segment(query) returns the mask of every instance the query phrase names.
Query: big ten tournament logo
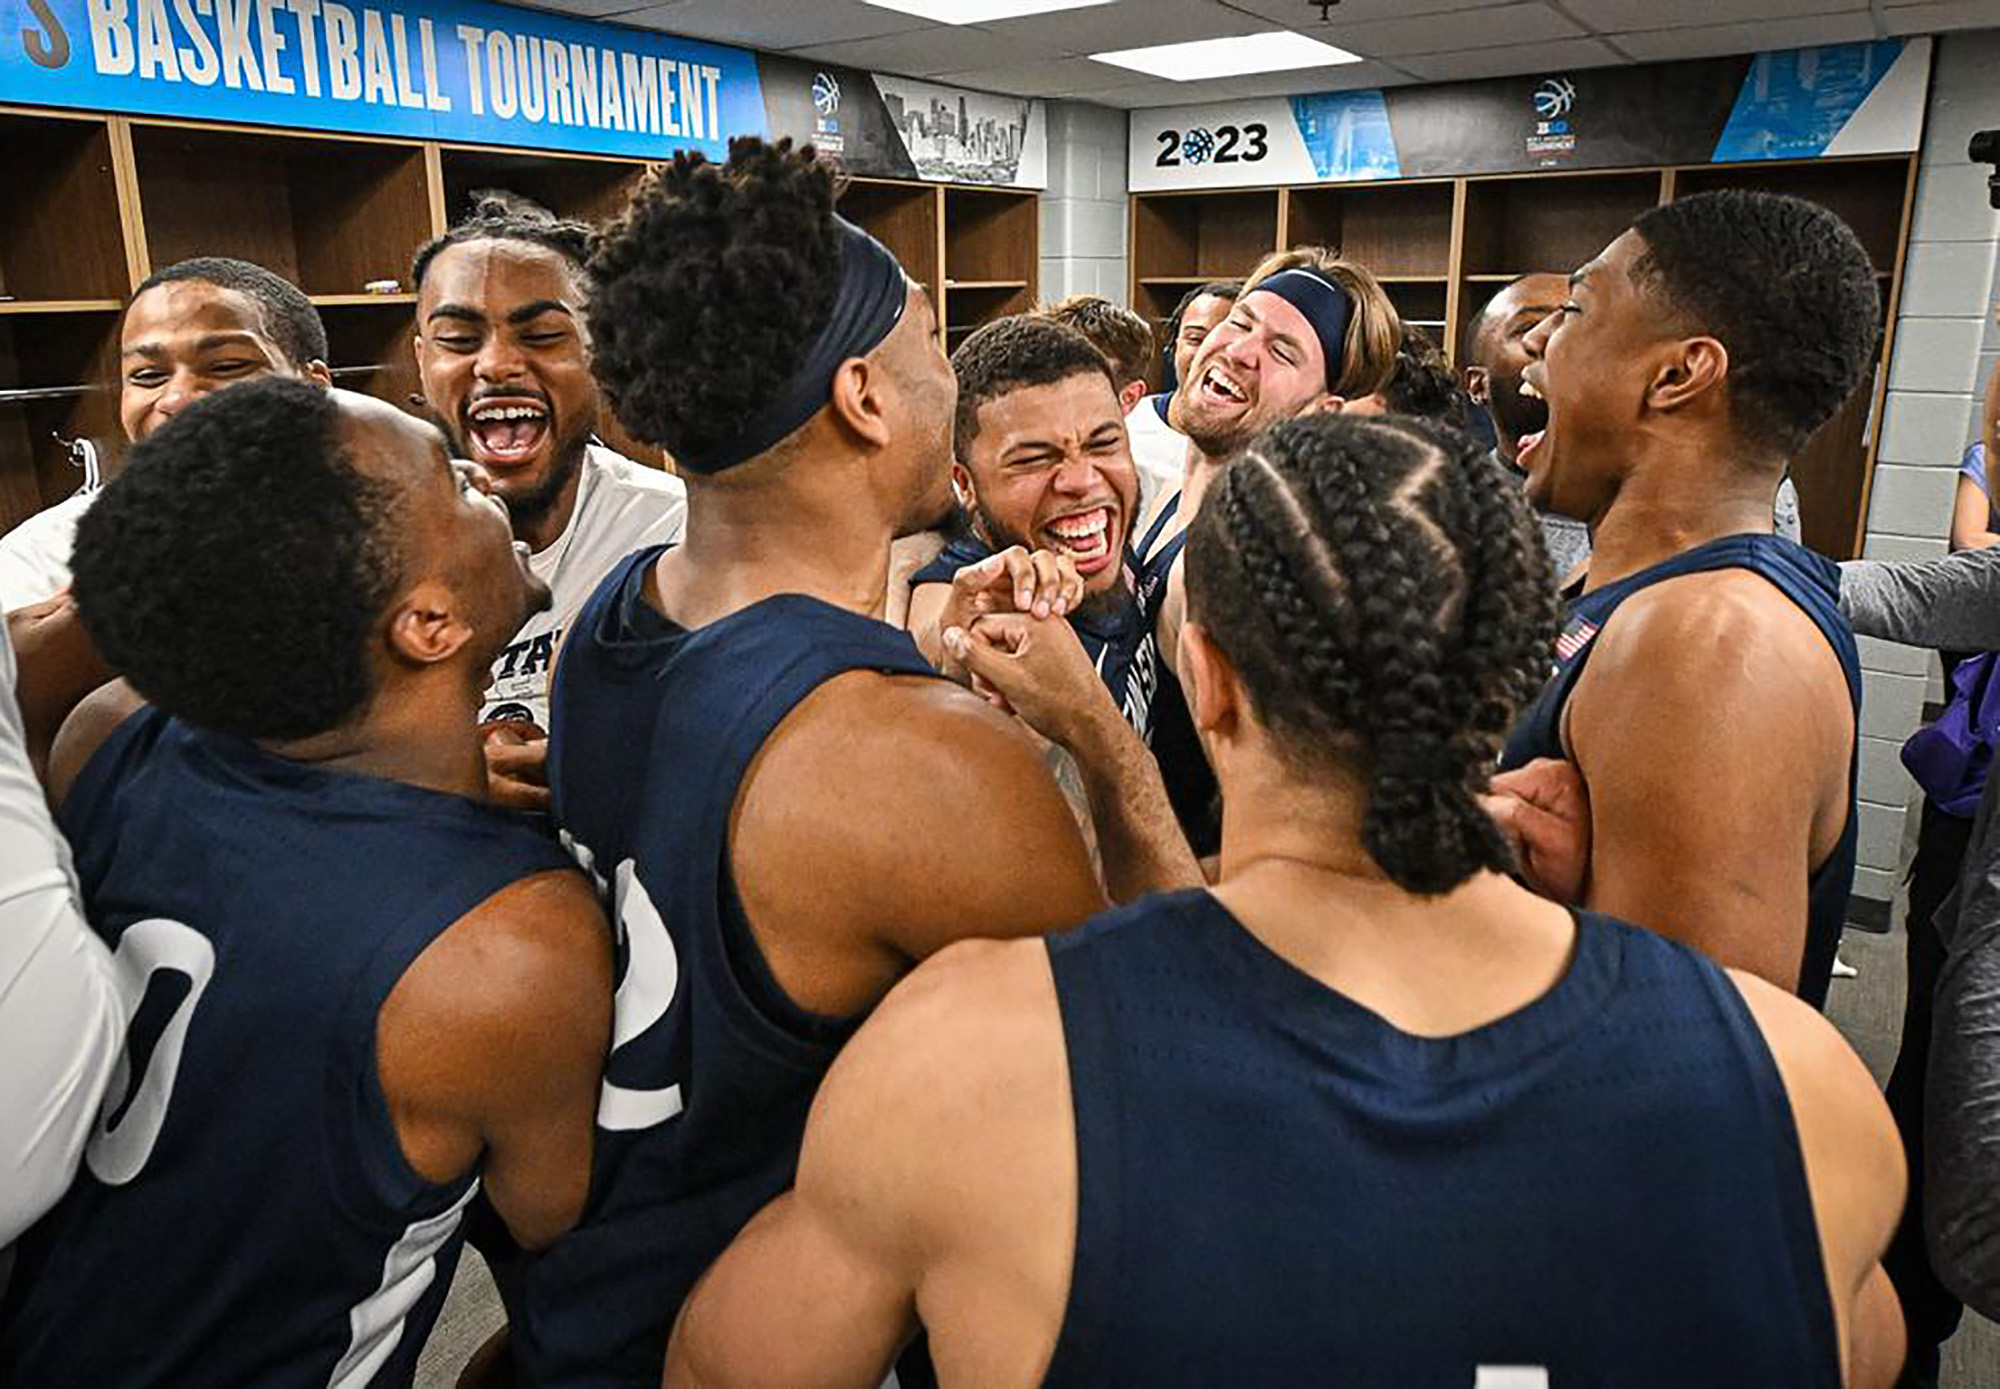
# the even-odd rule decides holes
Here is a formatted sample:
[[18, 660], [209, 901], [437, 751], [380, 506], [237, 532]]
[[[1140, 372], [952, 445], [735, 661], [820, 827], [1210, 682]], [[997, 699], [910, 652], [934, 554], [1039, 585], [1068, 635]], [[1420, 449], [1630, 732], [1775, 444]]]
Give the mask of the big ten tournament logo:
[[1576, 145], [1576, 137], [1569, 118], [1577, 99], [1577, 90], [1573, 81], [1565, 77], [1552, 77], [1544, 80], [1534, 89], [1531, 99], [1536, 118], [1534, 130], [1525, 143], [1528, 155], [1539, 163], [1552, 164], [1573, 153]]
[[1197, 166], [1212, 162], [1216, 165], [1261, 162], [1269, 154], [1267, 125], [1260, 122], [1240, 124], [1224, 124], [1215, 128], [1163, 129], [1154, 137], [1161, 147], [1156, 157], [1156, 167]]
[[842, 100], [842, 90], [837, 77], [829, 71], [816, 71], [811, 88], [811, 97], [815, 112], [815, 143], [823, 154], [839, 155], [844, 150], [844, 141], [837, 116]]

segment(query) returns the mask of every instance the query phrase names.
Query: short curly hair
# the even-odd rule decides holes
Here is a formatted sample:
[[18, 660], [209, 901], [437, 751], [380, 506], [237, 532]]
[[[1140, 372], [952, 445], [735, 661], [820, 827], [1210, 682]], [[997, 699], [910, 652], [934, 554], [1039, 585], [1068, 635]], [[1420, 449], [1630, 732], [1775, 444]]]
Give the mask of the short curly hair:
[[1110, 363], [1083, 333], [1052, 318], [1036, 314], [1021, 314], [999, 319], [972, 332], [953, 353], [951, 362], [959, 384], [954, 432], [954, 456], [965, 463], [980, 431], [978, 412], [983, 405], [1019, 389], [1055, 384], [1081, 374], [1102, 375], [1115, 395], [1119, 387]]
[[363, 476], [342, 444], [338, 396], [310, 383], [274, 377], [248, 381], [202, 398], [132, 447], [124, 470], [79, 521], [72, 560], [74, 592], [81, 619], [106, 659], [150, 701], [192, 725], [252, 739], [297, 739], [337, 729], [364, 711], [375, 689], [369, 638], [400, 581], [403, 562], [393, 532], [400, 490]]
[[1880, 296], [1870, 258], [1851, 229], [1833, 211], [1800, 198], [1746, 190], [1721, 190], [1692, 196], [1648, 210], [1632, 226], [1644, 246], [1631, 271], [1634, 282], [1686, 328], [1713, 336], [1728, 352], [1727, 387], [1733, 425], [1743, 442], [1784, 454], [1795, 453], [1861, 383], [1878, 354], [1882, 328]]
[[1479, 871], [1510, 868], [1510, 846], [1477, 802], [1515, 718], [1547, 678], [1556, 626], [1556, 600], [1537, 528], [1505, 466], [1464, 437], [1404, 418], [1317, 414], [1269, 429], [1221, 476], [1191, 525], [1185, 560], [1189, 615], [1233, 664], [1256, 714], [1303, 776], [1356, 775], [1367, 788], [1361, 844], [1396, 884], [1418, 895], [1448, 892]]
[[1100, 351], [1117, 375], [1116, 388], [1145, 378], [1153, 356], [1154, 338], [1152, 329], [1142, 316], [1099, 295], [1080, 294], [1070, 296], [1042, 310], [1045, 316], [1078, 331]]
[[412, 262], [412, 286], [420, 293], [427, 271], [439, 254], [453, 246], [478, 241], [512, 241], [555, 251], [582, 279], [589, 259], [595, 232], [587, 223], [558, 217], [532, 200], [501, 189], [475, 191], [472, 212], [466, 219], [419, 247]]
[[732, 140], [724, 166], [684, 151], [646, 177], [625, 214], [602, 235], [590, 268], [594, 288], [586, 315], [594, 346], [593, 372], [627, 432], [682, 459], [707, 457], [732, 438], [798, 367], [831, 317], [840, 276], [841, 243], [834, 217], [835, 173], [811, 147], [744, 137]]
[[242, 293], [258, 306], [267, 333], [294, 369], [302, 369], [314, 361], [327, 362], [330, 351], [323, 320], [309, 299], [298, 287], [266, 268], [247, 261], [225, 257], [196, 257], [173, 264], [151, 273], [134, 292], [133, 301], [152, 288], [169, 283], [200, 282]]

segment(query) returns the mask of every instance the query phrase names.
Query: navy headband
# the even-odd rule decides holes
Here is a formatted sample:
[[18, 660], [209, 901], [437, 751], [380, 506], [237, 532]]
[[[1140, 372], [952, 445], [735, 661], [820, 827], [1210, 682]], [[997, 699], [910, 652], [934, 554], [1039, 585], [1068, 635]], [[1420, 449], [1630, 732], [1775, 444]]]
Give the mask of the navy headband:
[[889, 335], [905, 311], [910, 282], [893, 254], [872, 236], [837, 215], [834, 219], [841, 244], [838, 288], [829, 320], [809, 347], [799, 367], [779, 386], [769, 401], [742, 424], [733, 436], [701, 454], [676, 454], [676, 461], [698, 473], [710, 474], [726, 470], [763, 453], [797, 430], [830, 401], [832, 377], [842, 362], [869, 353]]
[[1276, 273], [1250, 287], [1247, 292], [1268, 292], [1288, 302], [1303, 315], [1314, 330], [1323, 352], [1327, 391], [1331, 392], [1340, 378], [1345, 356], [1346, 337], [1353, 311], [1353, 301], [1347, 293], [1315, 270], [1292, 268]]

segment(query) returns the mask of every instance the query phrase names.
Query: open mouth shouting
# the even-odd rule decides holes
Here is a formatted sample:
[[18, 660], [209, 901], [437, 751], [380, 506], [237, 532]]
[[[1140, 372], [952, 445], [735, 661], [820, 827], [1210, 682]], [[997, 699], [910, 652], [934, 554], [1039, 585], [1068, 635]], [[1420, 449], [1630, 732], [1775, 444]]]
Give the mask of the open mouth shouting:
[[470, 405], [466, 413], [466, 434], [468, 447], [475, 460], [490, 469], [516, 469], [534, 458], [549, 437], [551, 420], [548, 405], [543, 401], [521, 396], [487, 397]]
[[[1525, 473], [1530, 470], [1531, 455], [1545, 442], [1548, 431], [1546, 424], [1543, 429], [1522, 435], [1518, 441], [1516, 460], [1516, 466]], [[1539, 384], [1529, 377], [1536, 369], [1532, 366], [1523, 375], [1518, 388], [1522, 396], [1546, 403], [1546, 397]]]
[[1087, 578], [1106, 571], [1117, 562], [1122, 534], [1120, 511], [1114, 504], [1105, 503], [1057, 517], [1043, 525], [1041, 533], [1047, 548], [1069, 554], [1079, 574]]
[[1250, 399], [1247, 387], [1228, 372], [1218, 363], [1211, 363], [1204, 372], [1199, 386], [1200, 396], [1209, 403], [1224, 408], [1237, 408], [1248, 404]]

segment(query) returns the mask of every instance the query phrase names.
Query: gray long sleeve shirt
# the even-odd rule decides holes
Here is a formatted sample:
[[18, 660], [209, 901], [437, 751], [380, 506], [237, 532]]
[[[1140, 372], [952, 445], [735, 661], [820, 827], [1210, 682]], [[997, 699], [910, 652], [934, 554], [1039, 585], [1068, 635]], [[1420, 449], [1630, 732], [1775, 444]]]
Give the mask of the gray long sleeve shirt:
[[[1985, 1316], [2000, 1316], [2000, 808], [2000, 775], [1989, 776], [1955, 894], [1939, 910], [1936, 925], [1949, 951], [1935, 999], [1925, 1105], [1927, 1161], [1924, 1217], [1934, 1268], [1943, 1282]], [[1842, 564], [1841, 606], [1858, 633], [1910, 645], [1957, 650], [2000, 650], [2000, 546], [1916, 563], [1857, 561]]]

